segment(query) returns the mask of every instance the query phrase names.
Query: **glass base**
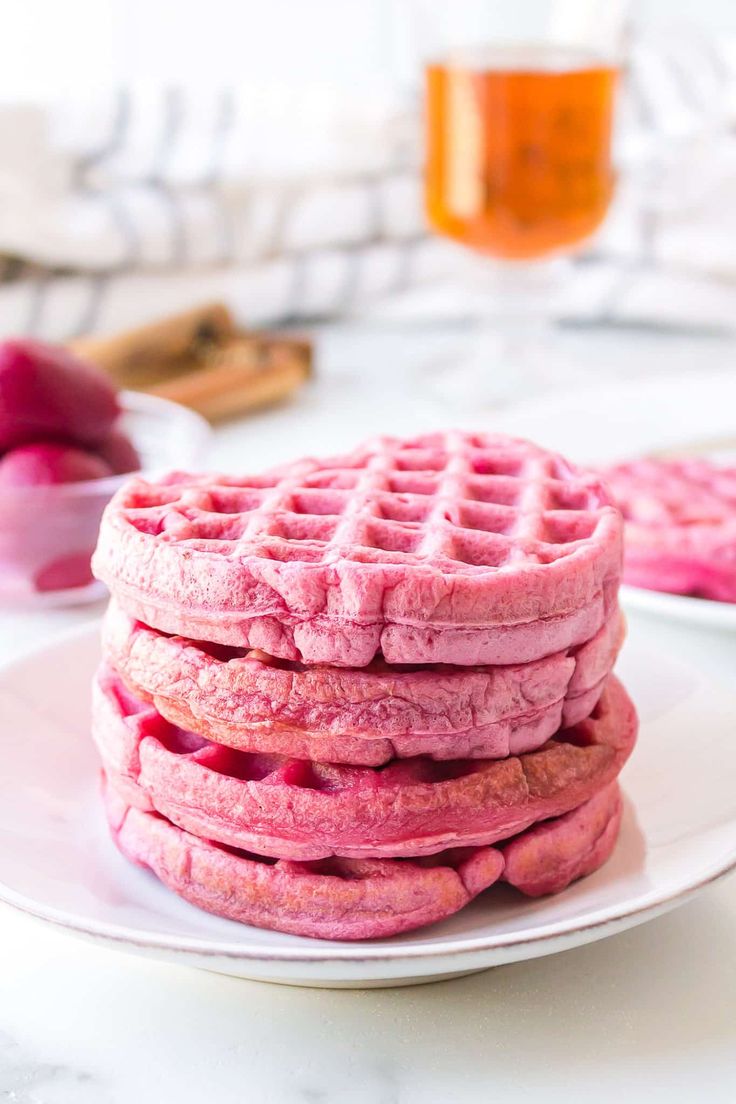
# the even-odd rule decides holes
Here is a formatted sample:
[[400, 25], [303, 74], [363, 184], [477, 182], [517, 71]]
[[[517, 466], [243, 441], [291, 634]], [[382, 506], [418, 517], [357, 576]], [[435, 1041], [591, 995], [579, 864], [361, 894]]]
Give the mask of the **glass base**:
[[427, 367], [425, 380], [436, 397], [443, 402], [466, 409], [473, 407], [496, 407], [521, 400], [557, 386], [565, 373], [557, 347], [554, 321], [559, 291], [569, 266], [566, 258], [528, 264], [497, 263], [484, 259], [479, 262], [475, 279], [467, 287], [468, 310], [481, 319], [470, 330], [455, 354]]
[[538, 326], [521, 333], [484, 326], [467, 337], [454, 354], [425, 367], [424, 379], [435, 398], [454, 407], [467, 409], [472, 407], [495, 408], [532, 397], [542, 391], [555, 389], [565, 373], [555, 346], [554, 327]]

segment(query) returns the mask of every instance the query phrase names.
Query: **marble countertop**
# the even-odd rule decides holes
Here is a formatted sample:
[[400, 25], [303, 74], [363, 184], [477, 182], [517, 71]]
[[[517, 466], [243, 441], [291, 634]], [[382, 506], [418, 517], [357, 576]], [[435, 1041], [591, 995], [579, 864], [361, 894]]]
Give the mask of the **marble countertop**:
[[[397, 990], [335, 991], [288, 988], [221, 977], [101, 949], [0, 907], [0, 1100], [21, 1104], [197, 1104], [202, 1100], [280, 1104], [470, 1104], [488, 1099], [515, 1101], [713, 1101], [731, 1104], [736, 1097], [736, 879], [730, 878], [673, 913], [613, 938], [565, 953], [448, 982]], [[523, 413], [508, 409], [492, 419], [475, 413], [457, 417], [431, 402], [422, 383], [421, 364], [450, 337], [337, 328], [323, 332], [319, 382], [290, 406], [218, 431], [212, 465], [252, 467], [304, 450], [316, 452], [344, 448], [364, 432], [410, 432], [450, 421], [524, 427]], [[588, 333], [565, 338], [573, 354], [595, 364], [603, 379], [661, 372], [673, 367], [731, 367], [735, 346], [720, 340]], [[672, 626], [667, 645], [680, 656], [733, 686], [736, 666], [736, 637]], [[8, 659], [52, 633], [96, 615], [94, 609], [0, 615], [0, 660]], [[632, 451], [647, 442], [631, 441]]]

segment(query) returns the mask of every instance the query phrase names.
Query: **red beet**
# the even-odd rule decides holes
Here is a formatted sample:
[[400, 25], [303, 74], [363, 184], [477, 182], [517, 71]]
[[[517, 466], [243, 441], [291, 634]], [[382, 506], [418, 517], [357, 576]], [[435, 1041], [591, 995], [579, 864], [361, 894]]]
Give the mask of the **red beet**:
[[103, 478], [114, 474], [109, 464], [99, 457], [83, 450], [54, 443], [32, 443], [11, 450], [0, 459], [0, 488], [33, 486], [76, 482]]
[[63, 348], [28, 339], [13, 339], [0, 343], [0, 452], [40, 439], [55, 438], [70, 439], [83, 446], [95, 447], [107, 437], [119, 412], [115, 389], [105, 374]]
[[34, 577], [34, 586], [37, 591], [44, 592], [82, 587], [92, 582], [93, 577], [91, 572], [90, 557], [89, 551], [68, 554], [44, 566]]
[[114, 473], [121, 474], [140, 470], [141, 464], [140, 458], [134, 446], [126, 434], [114, 428], [96, 450], [97, 454], [108, 464]]

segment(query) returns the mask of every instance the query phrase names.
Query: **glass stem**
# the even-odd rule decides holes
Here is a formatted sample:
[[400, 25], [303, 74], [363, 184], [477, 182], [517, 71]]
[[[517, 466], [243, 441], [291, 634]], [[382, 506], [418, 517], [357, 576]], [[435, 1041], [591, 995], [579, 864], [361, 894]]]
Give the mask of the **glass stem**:
[[521, 396], [548, 383], [553, 372], [549, 359], [559, 293], [570, 266], [567, 257], [550, 261], [518, 262], [484, 262], [478, 275], [479, 283], [477, 288], [483, 300], [478, 304], [480, 317], [472, 358], [476, 363], [479, 381], [487, 377], [486, 396], [495, 396], [498, 402]]

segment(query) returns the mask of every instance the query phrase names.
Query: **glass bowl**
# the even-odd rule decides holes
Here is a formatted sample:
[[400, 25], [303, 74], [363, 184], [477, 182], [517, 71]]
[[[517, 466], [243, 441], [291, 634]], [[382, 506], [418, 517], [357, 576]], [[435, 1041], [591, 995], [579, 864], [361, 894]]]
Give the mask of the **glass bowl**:
[[[40, 608], [89, 602], [104, 596], [106, 588], [92, 577], [89, 562], [96, 543], [100, 520], [105, 505], [132, 473], [101, 479], [63, 484], [0, 489], [0, 600], [3, 604]], [[173, 402], [136, 392], [122, 392], [119, 397], [122, 410], [119, 425], [130, 437], [141, 458], [141, 470], [148, 475], [172, 469], [196, 470], [202, 463], [211, 435], [210, 426], [201, 416]]]

